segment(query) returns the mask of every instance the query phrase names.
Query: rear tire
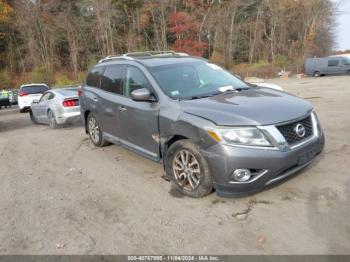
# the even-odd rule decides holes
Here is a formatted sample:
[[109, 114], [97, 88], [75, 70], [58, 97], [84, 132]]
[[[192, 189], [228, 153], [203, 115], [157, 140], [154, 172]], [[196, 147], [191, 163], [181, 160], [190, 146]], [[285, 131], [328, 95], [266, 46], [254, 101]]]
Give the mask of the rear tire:
[[24, 113], [25, 111], [25, 109], [19, 109], [20, 114], [21, 113]]
[[314, 77], [320, 77], [321, 75], [319, 71], [315, 71], [313, 74]]
[[188, 140], [179, 140], [170, 146], [165, 157], [165, 170], [167, 175], [177, 190], [183, 194], [195, 198], [200, 198], [205, 196], [212, 192], [213, 184], [207, 161], [201, 154], [197, 145], [193, 144]]
[[91, 113], [90, 112], [87, 118], [87, 129], [90, 139], [95, 146], [99, 147], [103, 147], [109, 145], [109, 142], [104, 139], [102, 133], [102, 129], [101, 131], [100, 126], [95, 116]]
[[60, 126], [57, 123], [55, 116], [52, 110], [49, 110], [47, 114], [48, 114], [49, 124], [52, 129], [56, 129]]
[[349, 71], [348, 69], [347, 74], [350, 75], [350, 70]]

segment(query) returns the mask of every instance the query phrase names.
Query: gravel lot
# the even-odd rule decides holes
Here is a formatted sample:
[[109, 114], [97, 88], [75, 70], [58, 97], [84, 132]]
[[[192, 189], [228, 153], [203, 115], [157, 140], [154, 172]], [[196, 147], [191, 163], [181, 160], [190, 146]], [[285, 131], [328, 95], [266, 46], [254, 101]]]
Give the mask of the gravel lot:
[[269, 81], [280, 85], [287, 91], [311, 101], [316, 108], [326, 133], [326, 148], [316, 161], [299, 175], [273, 188], [246, 198], [220, 198], [214, 194], [202, 199], [193, 199], [181, 196], [172, 189], [169, 182], [162, 178], [164, 174], [162, 166], [115, 145], [104, 148], [96, 148], [91, 144], [80, 125], [56, 130], [43, 125], [32, 125], [28, 114], [20, 114], [16, 108], [0, 110], [0, 254], [245, 254], [350, 254], [350, 133], [350, 76], [343, 76]]

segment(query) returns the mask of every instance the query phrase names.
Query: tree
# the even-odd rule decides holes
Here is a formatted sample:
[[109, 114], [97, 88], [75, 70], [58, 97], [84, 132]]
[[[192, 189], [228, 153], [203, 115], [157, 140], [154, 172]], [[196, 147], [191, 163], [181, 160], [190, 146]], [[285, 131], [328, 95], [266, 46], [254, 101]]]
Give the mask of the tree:
[[169, 23], [170, 24], [169, 31], [175, 36], [174, 47], [175, 51], [185, 52], [190, 54], [199, 56], [203, 56], [204, 52], [207, 47], [207, 44], [202, 42], [198, 40], [199, 26], [197, 22], [190, 16], [185, 12], [176, 12], [176, 11], [170, 14]]

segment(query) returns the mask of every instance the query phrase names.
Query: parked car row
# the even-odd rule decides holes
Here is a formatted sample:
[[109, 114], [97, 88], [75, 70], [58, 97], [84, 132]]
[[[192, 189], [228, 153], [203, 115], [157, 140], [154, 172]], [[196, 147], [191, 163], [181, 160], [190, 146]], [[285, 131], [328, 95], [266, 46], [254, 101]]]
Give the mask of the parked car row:
[[8, 107], [12, 105], [16, 105], [17, 103], [17, 90], [3, 90], [1, 91], [0, 92], [0, 110], [3, 107]]
[[247, 83], [218, 66], [204, 59], [170, 51], [154, 52], [131, 53], [120, 56], [108, 56], [90, 69], [82, 88], [51, 89], [45, 84], [22, 85], [19, 91], [18, 102], [21, 113], [28, 108], [33, 122], [49, 124], [53, 128], [81, 118], [86, 132], [95, 146], [102, 147], [111, 143], [120, 145], [154, 161], [162, 163], [169, 179], [181, 193], [191, 197], [202, 197], [215, 190], [220, 196], [238, 196], [254, 193], [294, 174], [310, 164], [323, 149], [325, 139], [319, 120], [311, 104], [301, 99], [281, 91], [279, 87], [273, 86]]

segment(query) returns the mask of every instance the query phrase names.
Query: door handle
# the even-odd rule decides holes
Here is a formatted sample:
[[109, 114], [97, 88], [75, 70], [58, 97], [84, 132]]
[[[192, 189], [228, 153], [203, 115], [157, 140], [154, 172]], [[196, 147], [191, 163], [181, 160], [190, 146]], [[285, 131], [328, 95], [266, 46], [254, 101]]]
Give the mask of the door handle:
[[126, 111], [127, 110], [124, 106], [120, 106], [117, 108], [121, 111]]
[[94, 102], [97, 102], [98, 100], [95, 96], [93, 99]]

